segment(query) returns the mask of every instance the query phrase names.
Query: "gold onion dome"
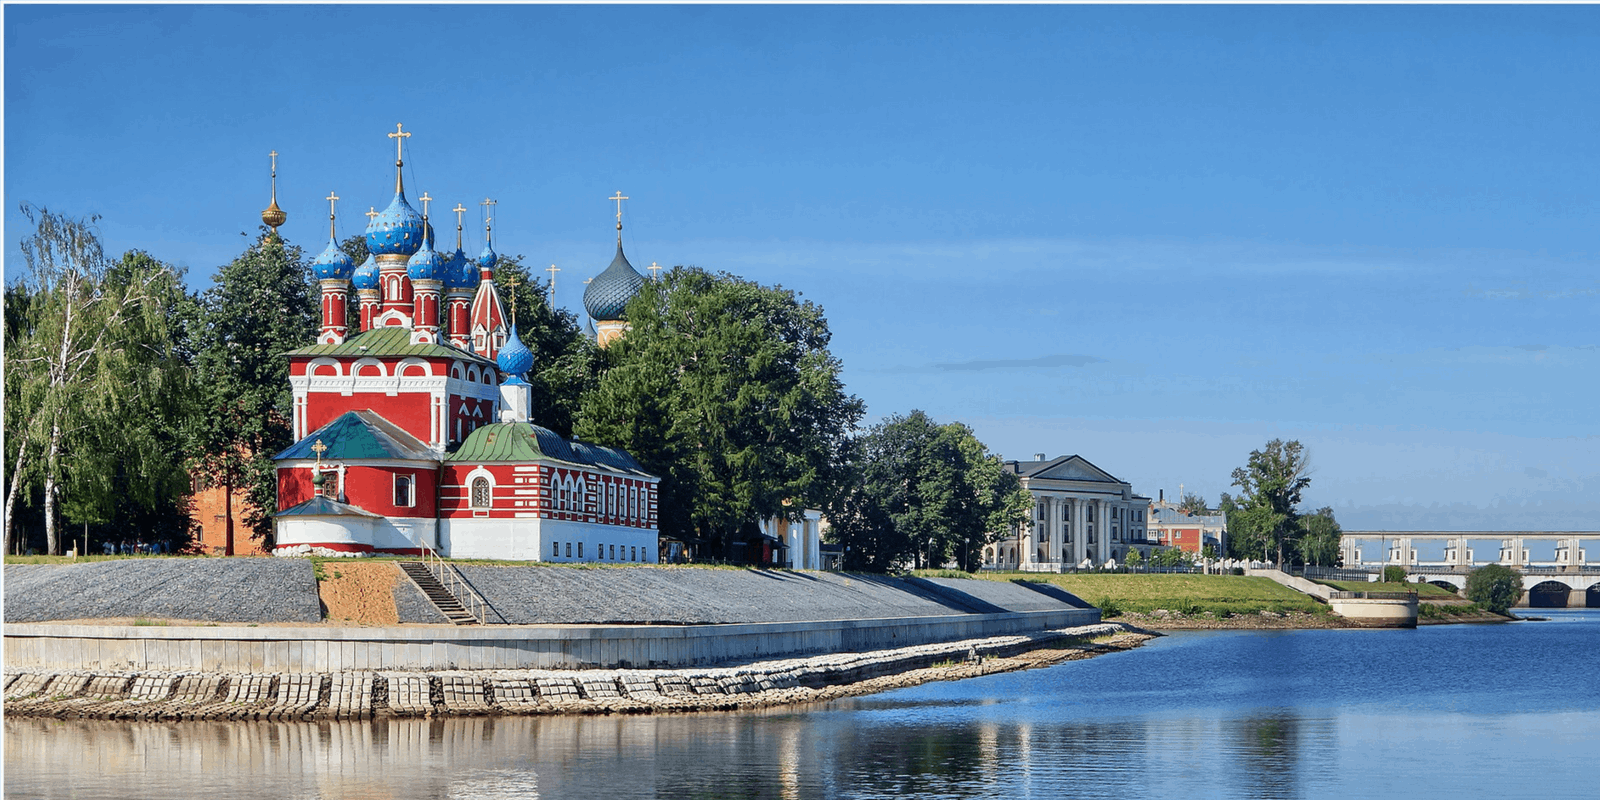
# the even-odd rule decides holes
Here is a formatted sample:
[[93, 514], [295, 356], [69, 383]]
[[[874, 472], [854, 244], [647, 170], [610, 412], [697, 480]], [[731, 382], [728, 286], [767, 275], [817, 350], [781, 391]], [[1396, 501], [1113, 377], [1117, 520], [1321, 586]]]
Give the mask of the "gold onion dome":
[[272, 190], [270, 206], [261, 212], [262, 221], [276, 233], [278, 227], [284, 224], [287, 218], [287, 214], [278, 205], [276, 201], [276, 172], [275, 163], [277, 154], [275, 150], [269, 154], [272, 160], [271, 176], [272, 180]]

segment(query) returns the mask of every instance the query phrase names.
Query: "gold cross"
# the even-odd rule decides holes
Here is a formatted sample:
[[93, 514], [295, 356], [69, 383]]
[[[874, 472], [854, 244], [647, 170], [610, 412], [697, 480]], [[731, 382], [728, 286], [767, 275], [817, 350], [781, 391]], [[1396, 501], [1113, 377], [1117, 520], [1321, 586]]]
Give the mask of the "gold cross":
[[506, 285], [510, 301], [511, 311], [511, 324], [514, 328], [516, 324], [516, 296], [515, 288], [520, 285], [519, 275], [515, 272], [509, 272], [502, 281]]
[[330, 191], [330, 195], [326, 198], [330, 203], [330, 238], [335, 238], [335, 230], [334, 226], [336, 217], [335, 209], [337, 200], [340, 199], [334, 192]]
[[556, 273], [562, 270], [553, 264], [545, 270], [551, 274], [550, 289], [553, 303], [556, 287]]
[[275, 177], [275, 166], [277, 154], [275, 149], [268, 154], [271, 158], [272, 170], [273, 177]]
[[457, 215], [457, 234], [458, 232], [457, 250], [462, 249], [462, 243], [463, 215], [466, 210], [459, 202], [453, 210]]
[[418, 199], [424, 205], [423, 214], [423, 219], [426, 221], [429, 215], [429, 204], [432, 200], [425, 191]]
[[614, 201], [617, 203], [617, 213], [616, 211], [617, 222], [620, 230], [622, 212], [621, 211], [621, 201], [631, 198], [624, 196], [619, 191], [612, 197], [606, 199]]
[[310, 448], [315, 453], [316, 459], [316, 466], [320, 469], [320, 460], [322, 455], [328, 448], [319, 437]]
[[374, 217], [379, 216], [379, 212], [375, 212], [375, 206], [369, 206], [369, 211], [365, 215], [369, 217], [369, 227], [372, 223]]
[[492, 221], [492, 208], [498, 204], [496, 200], [486, 198], [480, 202], [480, 206], [485, 206], [487, 215], [485, 219], [486, 235], [486, 243], [487, 245], [490, 228], [490, 224]]
[[652, 279], [656, 279], [659, 277], [659, 273], [663, 268], [653, 261], [651, 265], [647, 269], [652, 272]]
[[397, 123], [397, 128], [396, 132], [387, 134], [388, 137], [396, 139], [397, 151], [397, 167], [403, 164], [401, 147], [403, 138], [409, 138], [411, 133], [401, 131], [402, 127], [402, 123]]

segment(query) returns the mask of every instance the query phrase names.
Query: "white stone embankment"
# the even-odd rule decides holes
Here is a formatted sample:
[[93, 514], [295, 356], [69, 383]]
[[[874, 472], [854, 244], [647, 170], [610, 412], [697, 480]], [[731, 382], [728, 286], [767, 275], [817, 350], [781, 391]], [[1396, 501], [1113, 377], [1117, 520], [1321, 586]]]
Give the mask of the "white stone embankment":
[[6, 715], [109, 719], [359, 719], [383, 716], [425, 716], [491, 714], [640, 713], [749, 708], [818, 701], [918, 684], [1043, 665], [1137, 646], [1150, 635], [1114, 622], [855, 653], [839, 653], [763, 661], [735, 666], [676, 669], [511, 669], [445, 670], [361, 669], [328, 672], [49, 670], [7, 668], [4, 678]]

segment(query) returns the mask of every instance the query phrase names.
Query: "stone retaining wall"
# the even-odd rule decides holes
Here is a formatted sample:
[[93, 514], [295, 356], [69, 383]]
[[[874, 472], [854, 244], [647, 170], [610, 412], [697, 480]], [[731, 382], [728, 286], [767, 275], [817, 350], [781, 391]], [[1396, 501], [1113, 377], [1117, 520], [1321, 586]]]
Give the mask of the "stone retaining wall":
[[1100, 611], [1088, 609], [877, 619], [683, 626], [632, 625], [413, 627], [228, 627], [7, 624], [4, 630], [5, 669], [271, 673], [315, 673], [379, 669], [569, 669], [679, 667], [755, 660], [801, 654], [860, 652], [922, 644], [1016, 634], [1097, 623]]
[[1128, 627], [1111, 622], [1021, 634], [896, 648], [866, 653], [836, 653], [805, 658], [766, 661], [737, 667], [669, 670], [561, 670], [517, 669], [417, 671], [384, 669], [328, 672], [186, 672], [90, 670], [5, 670], [5, 715], [111, 719], [365, 719], [379, 716], [647, 712], [731, 709], [828, 699], [820, 690], [945, 663], [969, 663], [982, 675], [982, 658], [1006, 657], [1044, 646], [1072, 645], [1088, 653], [1098, 649], [1088, 638], [1128, 632]]

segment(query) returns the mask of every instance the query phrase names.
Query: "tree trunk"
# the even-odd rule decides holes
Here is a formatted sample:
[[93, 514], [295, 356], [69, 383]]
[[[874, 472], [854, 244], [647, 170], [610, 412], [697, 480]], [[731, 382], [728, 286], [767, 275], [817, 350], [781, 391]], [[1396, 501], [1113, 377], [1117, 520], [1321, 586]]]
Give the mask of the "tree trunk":
[[60, 555], [60, 547], [59, 536], [56, 525], [57, 505], [56, 491], [57, 487], [57, 474], [59, 470], [60, 426], [58, 421], [52, 427], [47, 449], [44, 501], [44, 510], [47, 545], [47, 554], [52, 555]]
[[11, 473], [11, 484], [8, 490], [4, 508], [5, 523], [4, 542], [4, 553], [13, 553], [15, 527], [14, 518], [17, 497], [19, 496], [22, 483], [23, 468], [26, 462], [26, 441], [19, 448], [18, 457]]
[[232, 504], [233, 482], [231, 474], [224, 482], [225, 499], [224, 503], [225, 515], [225, 537], [224, 556], [234, 556], [234, 529]]

